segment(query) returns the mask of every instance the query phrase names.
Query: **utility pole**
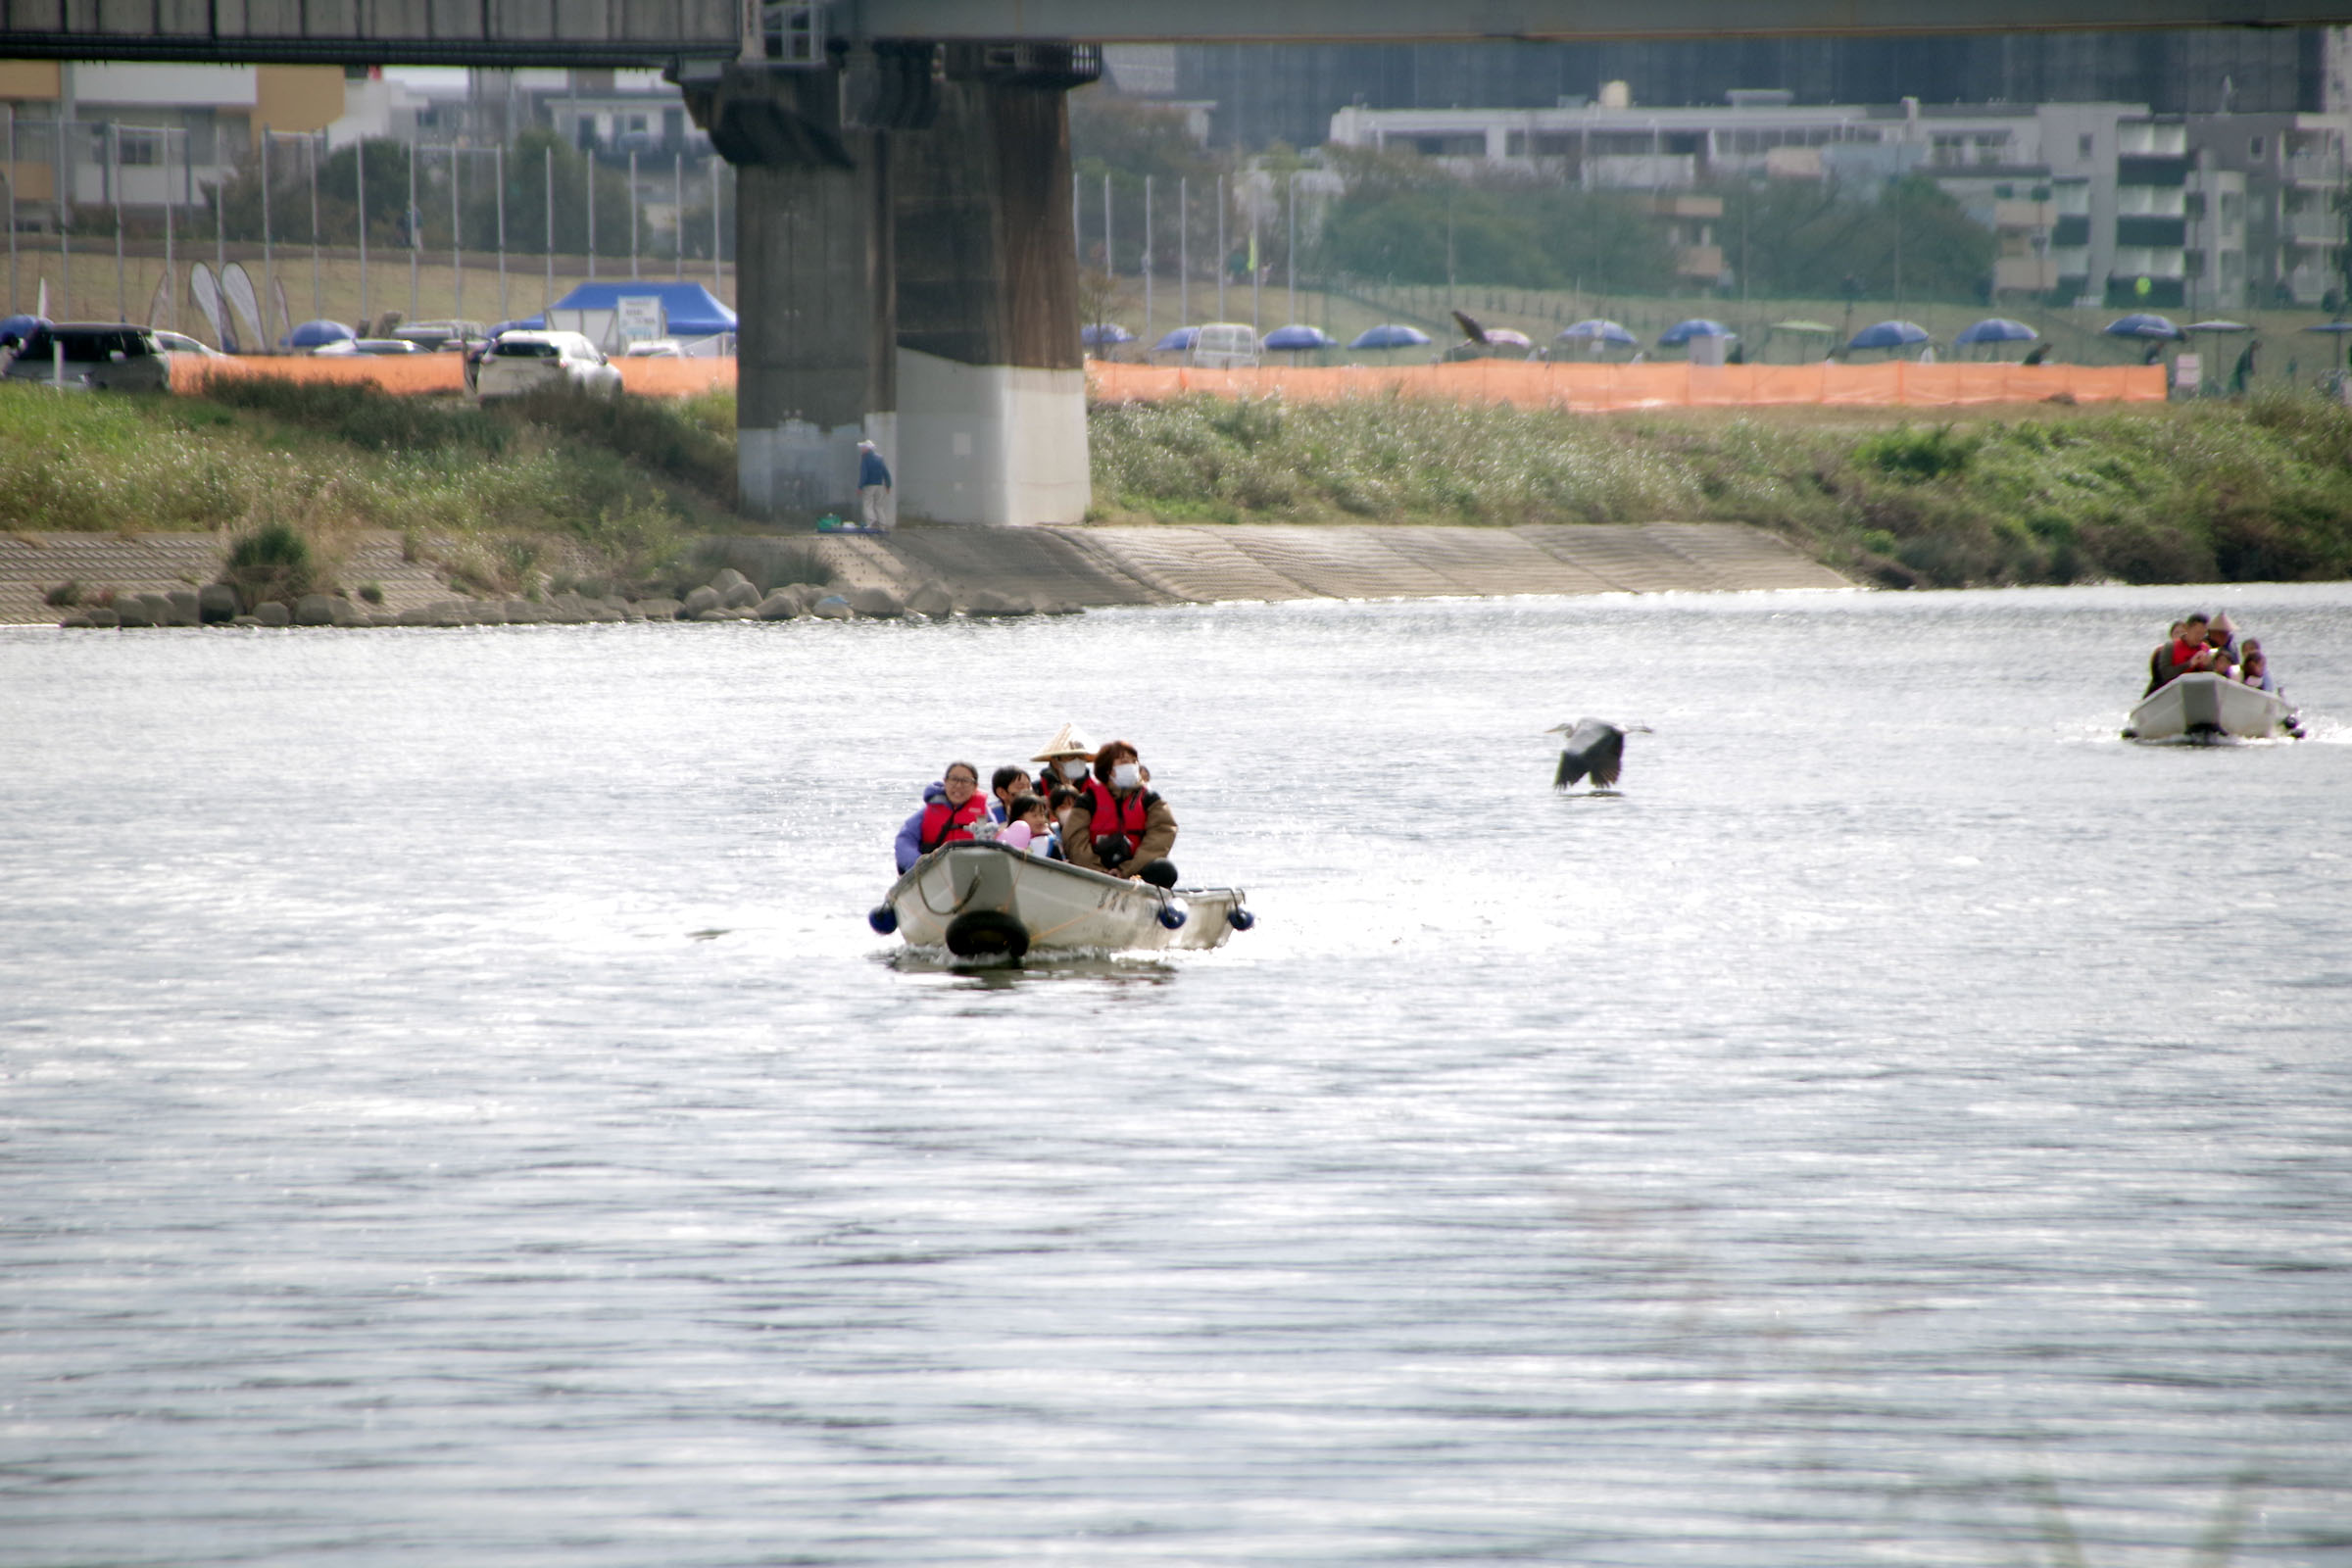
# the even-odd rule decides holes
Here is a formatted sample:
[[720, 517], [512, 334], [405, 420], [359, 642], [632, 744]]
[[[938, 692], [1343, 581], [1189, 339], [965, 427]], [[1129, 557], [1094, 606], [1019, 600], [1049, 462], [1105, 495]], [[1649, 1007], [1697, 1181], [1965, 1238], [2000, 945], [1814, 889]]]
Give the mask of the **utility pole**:
[[416, 172], [420, 147], [414, 134], [408, 149], [408, 205], [403, 223], [407, 229], [411, 254], [411, 302], [407, 319], [416, 320], [419, 310], [419, 287], [421, 237], [420, 210], [417, 199]]
[[553, 194], [553, 146], [544, 147], [543, 167], [545, 202], [544, 254], [544, 293], [542, 318], [545, 325], [544, 312], [554, 305], [553, 281], [554, 230], [555, 214]]
[[[1187, 176], [1179, 176], [1179, 252], [1180, 326], [1190, 326], [1189, 290], [1189, 184]], [[13, 234], [12, 230], [12, 291], [14, 282], [13, 262]]]
[[355, 180], [358, 214], [358, 255], [362, 319], [358, 326], [362, 335], [367, 335], [370, 318], [370, 304], [368, 263], [368, 208], [365, 184], [366, 140], [364, 136], [354, 144], [355, 160]]
[[504, 174], [504, 140], [494, 145], [494, 173], [496, 184], [496, 211], [499, 293], [499, 315], [502, 321], [510, 318], [507, 268], [506, 196]]
[[1152, 214], [1152, 176], [1147, 172], [1144, 183], [1143, 243], [1142, 265], [1144, 297], [1144, 327], [1143, 338], [1146, 343], [1155, 341], [1152, 331], [1153, 308], [1152, 273], [1153, 270]]
[[313, 319], [322, 318], [323, 313], [320, 262], [320, 233], [318, 179], [318, 149], [323, 132], [315, 132], [306, 140], [311, 213], [311, 242], [314, 302]]
[[1227, 318], [1226, 296], [1228, 265], [1228, 250], [1226, 228], [1226, 176], [1219, 174], [1216, 181], [1217, 219], [1217, 318], [1221, 321]]
[[1298, 320], [1296, 269], [1298, 228], [1297, 220], [1296, 184], [1298, 171], [1292, 171], [1288, 177], [1287, 191], [1289, 210], [1289, 229], [1286, 268], [1288, 278], [1288, 296], [1285, 320], [1295, 324]]
[[268, 352], [270, 346], [268, 342], [269, 304], [272, 296], [271, 287], [273, 254], [271, 228], [271, 206], [270, 196], [270, 153], [271, 134], [269, 124], [264, 124], [262, 132], [260, 151], [264, 260], [264, 277], [260, 302], [262, 352]]

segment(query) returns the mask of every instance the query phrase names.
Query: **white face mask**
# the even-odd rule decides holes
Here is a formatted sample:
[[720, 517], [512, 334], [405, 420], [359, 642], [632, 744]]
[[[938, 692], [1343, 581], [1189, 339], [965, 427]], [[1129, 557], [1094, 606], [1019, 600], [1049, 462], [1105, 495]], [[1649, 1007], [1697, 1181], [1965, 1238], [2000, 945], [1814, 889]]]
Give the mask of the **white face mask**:
[[1074, 782], [1081, 780], [1087, 776], [1088, 764], [1085, 760], [1072, 759], [1060, 762], [1059, 767], [1065, 779]]
[[1132, 762], [1114, 764], [1111, 780], [1114, 790], [1129, 791], [1139, 788], [1142, 782], [1139, 764]]

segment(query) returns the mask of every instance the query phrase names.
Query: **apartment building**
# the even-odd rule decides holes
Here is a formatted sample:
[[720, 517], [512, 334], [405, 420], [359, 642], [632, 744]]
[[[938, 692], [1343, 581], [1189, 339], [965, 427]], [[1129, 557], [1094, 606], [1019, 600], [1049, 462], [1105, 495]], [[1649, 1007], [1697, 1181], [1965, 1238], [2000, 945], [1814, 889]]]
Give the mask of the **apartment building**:
[[[2320, 305], [2331, 291], [2342, 297], [2345, 290], [2347, 193], [2352, 191], [2352, 114], [2187, 116], [2185, 129], [2191, 177], [2200, 253], [2213, 256], [2207, 273], [2217, 307]], [[2225, 270], [2233, 237], [2242, 260], [2234, 290]]]
[[[2326, 114], [2160, 116], [2132, 103], [2011, 105], [1794, 105], [1784, 92], [1737, 92], [1721, 107], [1637, 107], [1618, 89], [1595, 100], [1534, 110], [1374, 110], [1350, 106], [1332, 116], [1333, 144], [1415, 152], [1464, 173], [1484, 169], [1651, 193], [1655, 203], [1690, 202], [1710, 186], [1750, 178], [1822, 180], [1864, 200], [1889, 179], [1916, 172], [1934, 179], [1996, 237], [1995, 291], [2072, 304], [2128, 309], [2224, 309], [2275, 303], [2317, 304], [2342, 281], [2352, 116]], [[1687, 249], [1711, 243], [1712, 235], [1692, 234]], [[1701, 257], [1677, 270], [1697, 278]]]
[[308, 136], [324, 130], [345, 114], [345, 74], [334, 67], [109, 64], [0, 61], [0, 179], [20, 229], [54, 230], [61, 191], [75, 205], [152, 209], [194, 206], [206, 188], [235, 171], [268, 132]]

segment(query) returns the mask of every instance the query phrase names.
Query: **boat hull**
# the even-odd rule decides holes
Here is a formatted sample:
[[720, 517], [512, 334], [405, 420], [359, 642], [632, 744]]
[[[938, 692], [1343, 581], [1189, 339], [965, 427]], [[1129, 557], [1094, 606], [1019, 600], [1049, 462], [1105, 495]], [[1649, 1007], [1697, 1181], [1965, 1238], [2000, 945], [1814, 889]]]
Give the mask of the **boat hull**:
[[[926, 855], [893, 885], [884, 903], [896, 918], [896, 929], [910, 947], [969, 947], [969, 933], [995, 919], [1017, 923], [1031, 952], [1099, 952], [1215, 948], [1248, 922], [1239, 889], [1160, 889], [1137, 881], [1123, 880], [992, 843], [956, 842]], [[1183, 919], [1172, 928], [1163, 921], [1162, 910], [1175, 910]]]
[[2123, 734], [2125, 738], [2142, 741], [2184, 741], [2286, 737], [2294, 735], [2293, 710], [2281, 697], [2212, 673], [2193, 673], [2180, 676], [2147, 697], [2133, 709]]

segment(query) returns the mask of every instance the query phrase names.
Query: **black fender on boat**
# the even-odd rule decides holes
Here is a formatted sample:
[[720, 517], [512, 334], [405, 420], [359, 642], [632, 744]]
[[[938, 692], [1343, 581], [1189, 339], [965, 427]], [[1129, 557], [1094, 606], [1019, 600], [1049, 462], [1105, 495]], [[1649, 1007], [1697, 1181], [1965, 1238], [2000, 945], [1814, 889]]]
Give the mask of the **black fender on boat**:
[[945, 943], [954, 956], [964, 958], [1001, 956], [1017, 959], [1024, 956], [1030, 945], [1026, 928], [1010, 915], [992, 909], [975, 909], [958, 915], [949, 923], [945, 933]]
[[877, 934], [886, 936], [894, 933], [898, 927], [898, 917], [892, 906], [886, 903], [870, 909], [866, 917], [869, 925]]

